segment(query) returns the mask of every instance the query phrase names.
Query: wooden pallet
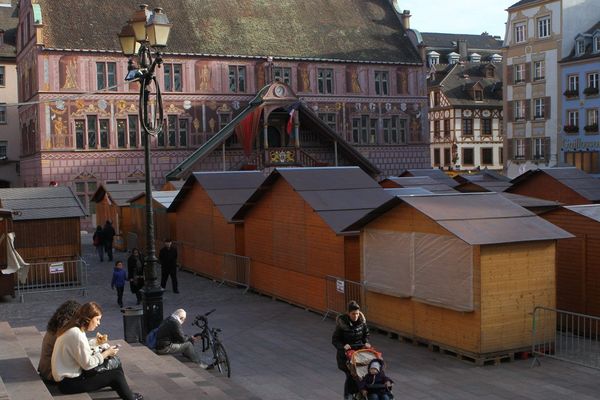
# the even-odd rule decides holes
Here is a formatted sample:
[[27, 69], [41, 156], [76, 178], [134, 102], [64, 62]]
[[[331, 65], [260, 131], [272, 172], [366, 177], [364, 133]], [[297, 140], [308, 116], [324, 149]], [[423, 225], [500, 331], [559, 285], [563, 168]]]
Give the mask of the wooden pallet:
[[478, 354], [455, 348], [422, 338], [411, 335], [395, 332], [376, 327], [374, 328], [376, 331], [389, 337], [403, 342], [410, 343], [416, 346], [427, 347], [430, 351], [453, 357], [466, 362], [472, 363], [478, 366], [494, 365], [498, 365], [504, 362], [511, 362], [517, 359], [528, 359], [530, 355], [530, 349], [522, 349], [482, 354]]

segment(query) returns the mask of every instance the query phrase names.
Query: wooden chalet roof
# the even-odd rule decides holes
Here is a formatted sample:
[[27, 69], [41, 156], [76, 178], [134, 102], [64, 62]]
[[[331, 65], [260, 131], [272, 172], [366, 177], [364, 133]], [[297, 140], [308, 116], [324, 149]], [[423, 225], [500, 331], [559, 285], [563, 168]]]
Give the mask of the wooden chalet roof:
[[436, 222], [448, 231], [467, 243], [471, 245], [480, 245], [570, 238], [574, 236], [496, 193], [461, 193], [457, 194], [441, 194], [418, 196], [408, 196], [396, 197], [345, 229], [350, 230], [358, 229], [397, 205], [403, 203], [408, 204]]
[[[269, 56], [282, 59], [391, 63], [421, 65], [419, 54], [408, 38], [392, 5], [389, 0], [315, 0], [309, 1], [279, 0], [248, 1], [244, 0], [164, 0], [159, 3], [173, 25], [166, 53], [214, 56], [232, 56], [265, 58]], [[37, 0], [42, 13], [43, 39], [46, 48], [120, 51], [117, 35], [126, 21], [138, 8], [139, 0], [105, 0], [94, 2], [93, 7], [89, 2], [74, 0]]]
[[235, 215], [235, 219], [241, 219], [277, 179], [284, 179], [319, 215], [330, 228], [338, 234], [342, 233], [343, 228], [389, 200], [391, 196], [368, 175], [358, 167], [313, 167], [311, 168], [279, 168], [275, 169]]
[[58, 187], [5, 188], [0, 190], [0, 207], [13, 211], [13, 221], [28, 220], [72, 218], [86, 217], [87, 213], [77, 197], [69, 187], [60, 186]]
[[584, 198], [591, 202], [600, 202], [600, 180], [595, 178], [579, 169], [574, 167], [554, 167], [552, 168], [543, 168], [530, 170], [516, 177], [511, 181], [512, 187], [516, 187], [520, 185], [526, 185], [528, 180], [538, 174], [545, 174], [551, 177], [563, 185], [577, 193]]
[[[268, 94], [272, 92], [272, 87], [280, 85], [285, 86], [287, 91], [292, 96], [281, 103], [282, 108], [290, 105], [291, 101], [298, 100], [290, 87], [281, 82], [274, 82], [263, 87], [244, 109], [237, 114], [231, 121], [166, 175], [167, 180], [179, 179], [187, 177], [197, 163], [202, 160], [214, 151], [221, 148], [222, 144], [230, 137], [235, 134], [235, 129], [244, 119], [249, 114], [258, 107], [264, 104], [268, 101], [273, 105], [273, 98], [269, 99]], [[339, 152], [355, 165], [358, 165], [370, 174], [374, 176], [380, 173], [379, 169], [373, 164], [355, 148], [334, 131], [307, 105], [303, 102], [299, 102], [298, 113], [301, 126], [304, 119], [319, 128], [318, 133], [325, 139], [337, 143]]]
[[510, 181], [502, 179], [500, 180], [486, 174], [481, 173], [479, 174], [463, 174], [455, 176], [454, 178], [459, 184], [456, 188], [456, 190], [461, 191], [461, 187], [469, 185], [475, 185], [481, 188], [481, 191], [502, 192], [509, 188], [511, 185]]
[[129, 200], [143, 192], [145, 192], [145, 183], [131, 183], [127, 184], [106, 184], [100, 185], [92, 197], [93, 202], [101, 202], [105, 195], [108, 195], [110, 200], [119, 206], [126, 206], [129, 204]]
[[[160, 191], [156, 191], [152, 190], [152, 199], [162, 205], [166, 209], [168, 209], [179, 192], [179, 190], [172, 190], [168, 191], [166, 190]], [[145, 196], [145, 190], [127, 201], [127, 203], [131, 203]]]
[[424, 189], [432, 193], [456, 193], [456, 190], [446, 184], [439, 182], [428, 176], [416, 176], [412, 177], [406, 176], [404, 177], [389, 177], [383, 180], [385, 181], [389, 181], [394, 183], [398, 185], [402, 188], [412, 188], [419, 187]]
[[0, 6], [0, 29], [4, 31], [3, 41], [0, 45], [0, 58], [9, 59], [16, 59], [16, 45], [18, 21], [17, 0], [7, 1], [11, 6]]
[[[440, 87], [445, 96], [452, 105], [459, 106], [467, 106], [481, 108], [488, 108], [492, 107], [502, 109], [502, 64], [473, 63], [465, 62], [461, 64], [458, 63], [448, 66], [443, 73], [441, 80], [436, 80], [434, 84]], [[476, 84], [480, 84], [483, 90], [483, 101], [475, 101], [472, 96], [470, 90]], [[495, 68], [495, 76], [492, 78], [486, 78], [485, 73], [485, 68]]]
[[582, 215], [595, 221], [600, 222], [600, 204], [592, 204], [588, 205], [564, 206], [564, 208], [576, 213]]
[[168, 210], [170, 212], [176, 211], [192, 188], [194, 184], [199, 184], [206, 192], [225, 219], [229, 222], [236, 222], [240, 220], [233, 217], [255, 192], [265, 179], [264, 173], [257, 171], [226, 171], [222, 172], [195, 172], [188, 178], [171, 205]]
[[399, 176], [402, 177], [418, 177], [427, 176], [433, 179], [438, 182], [446, 185], [452, 188], [456, 187], [459, 184], [451, 178], [441, 170], [431, 168], [433, 169], [408, 169], [403, 171]]
[[529, 209], [540, 208], [555, 208], [560, 206], [562, 204], [560, 202], [542, 199], [532, 197], [518, 194], [514, 193], [504, 192], [499, 193], [499, 194], [522, 207]]

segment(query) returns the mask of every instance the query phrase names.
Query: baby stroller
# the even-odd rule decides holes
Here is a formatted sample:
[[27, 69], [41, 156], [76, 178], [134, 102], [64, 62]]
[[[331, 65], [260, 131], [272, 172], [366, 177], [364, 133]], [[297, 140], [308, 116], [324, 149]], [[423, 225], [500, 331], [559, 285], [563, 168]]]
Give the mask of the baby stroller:
[[[372, 361], [379, 361], [383, 370], [385, 365], [383, 361], [382, 353], [373, 348], [364, 348], [357, 350], [349, 350], [346, 352], [347, 360], [347, 365], [350, 372], [355, 381], [358, 385], [369, 372], [369, 366]], [[391, 388], [386, 388], [385, 384], [371, 384], [367, 387], [377, 390], [380, 389], [385, 391], [389, 399], [392, 400], [394, 397], [391, 392]], [[353, 400], [367, 400], [359, 390], [358, 392], [353, 394]]]

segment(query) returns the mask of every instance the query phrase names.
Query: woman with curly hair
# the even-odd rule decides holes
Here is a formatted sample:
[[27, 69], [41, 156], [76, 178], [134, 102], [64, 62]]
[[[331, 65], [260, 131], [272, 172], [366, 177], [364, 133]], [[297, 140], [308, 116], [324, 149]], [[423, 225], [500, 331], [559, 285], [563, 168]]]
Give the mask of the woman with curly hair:
[[80, 303], [74, 300], [67, 300], [58, 307], [48, 322], [42, 344], [41, 354], [37, 370], [42, 378], [47, 381], [53, 381], [51, 369], [51, 358], [58, 331], [61, 328], [68, 322], [80, 307]]
[[66, 325], [59, 329], [51, 360], [53, 378], [58, 384], [59, 390], [64, 394], [71, 394], [95, 391], [105, 387], [111, 387], [123, 400], [143, 400], [142, 394], [132, 392], [126, 380], [122, 367], [94, 373], [90, 373], [93, 369], [103, 363], [106, 358], [115, 356], [118, 352], [117, 346], [110, 347], [99, 353], [93, 353], [85, 333], [94, 331], [100, 324], [102, 316], [102, 310], [96, 302], [89, 302], [82, 305], [77, 312]]

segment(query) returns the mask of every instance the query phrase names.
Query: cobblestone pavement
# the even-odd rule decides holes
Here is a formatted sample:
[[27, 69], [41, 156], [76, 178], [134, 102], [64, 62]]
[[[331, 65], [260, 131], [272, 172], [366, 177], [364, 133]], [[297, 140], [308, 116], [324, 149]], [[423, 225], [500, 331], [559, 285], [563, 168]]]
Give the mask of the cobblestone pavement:
[[[232, 379], [245, 387], [259, 398], [266, 400], [340, 399], [344, 375], [336, 368], [335, 351], [330, 342], [334, 322], [330, 319], [323, 320], [322, 316], [285, 303], [252, 293], [243, 294], [242, 290], [225, 286], [186, 272], [179, 272], [180, 294], [174, 294], [168, 286], [164, 296], [164, 311], [165, 317], [178, 307], [187, 309], [189, 317], [216, 307], [216, 312], [209, 318], [212, 325], [222, 328], [222, 339], [232, 362]], [[383, 353], [388, 365], [388, 373], [396, 382], [394, 392], [397, 399], [540, 399], [600, 399], [599, 371], [544, 358], [540, 367], [531, 368], [531, 360], [520, 360], [493, 366], [477, 367], [469, 363], [407, 343], [397, 341], [379, 333], [373, 333], [371, 341]], [[84, 259], [89, 263], [88, 272], [89, 285], [85, 298], [78, 292], [67, 292], [26, 295], [24, 304], [9, 297], [0, 298], [0, 321], [8, 321], [13, 327], [34, 325], [41, 330], [45, 330], [45, 324], [57, 305], [69, 298], [75, 298], [81, 302], [98, 301], [105, 311], [99, 331], [108, 333], [111, 339], [123, 338], [122, 315], [116, 301], [116, 293], [109, 288], [113, 264], [106, 262], [100, 263], [91, 244], [91, 235], [83, 235]], [[126, 287], [125, 306], [135, 305], [135, 298]], [[115, 259], [126, 260], [127, 254], [117, 252]], [[187, 323], [185, 327], [191, 334], [193, 328]]]

